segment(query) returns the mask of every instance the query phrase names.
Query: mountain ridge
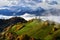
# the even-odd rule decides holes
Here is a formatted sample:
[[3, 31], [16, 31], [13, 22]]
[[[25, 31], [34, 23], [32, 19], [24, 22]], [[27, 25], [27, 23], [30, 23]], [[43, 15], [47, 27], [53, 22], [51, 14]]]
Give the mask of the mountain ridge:
[[44, 21], [40, 19], [34, 19], [30, 20], [28, 22], [24, 23], [18, 23], [12, 26], [10, 24], [10, 26], [5, 28], [4, 30], [0, 35], [0, 39], [2, 40], [6, 39], [4, 40], [52, 40], [57, 39], [55, 40], [60, 39], [59, 34], [60, 36], [59, 32], [60, 34], [60, 26], [59, 28], [60, 24], [58, 23], [59, 24], [55, 24], [55, 22], [47, 21], [49, 20], [45, 21]]
[[[22, 15], [26, 13], [33, 14], [39, 16], [49, 16], [47, 15], [52, 16], [50, 15], [56, 16], [60, 16], [60, 12], [59, 14], [60, 10], [60, 9], [55, 8], [45, 9], [41, 7], [39, 7], [35, 9], [34, 9], [27, 7], [17, 7], [19, 8], [13, 7], [15, 8], [11, 7], [13, 8], [10, 7], [9, 9], [0, 9], [0, 15], [4, 15], [11, 16], [18, 16]], [[13, 10], [11, 10], [12, 8]], [[15, 9], [16, 10], [14, 10], [14, 9]]]
[[0, 19], [0, 30], [1, 28], [0, 33], [5, 27], [9, 27], [8, 26], [13, 24], [13, 25], [19, 22], [26, 23], [24, 22], [28, 22], [26, 20], [20, 17], [13, 17], [9, 19]]

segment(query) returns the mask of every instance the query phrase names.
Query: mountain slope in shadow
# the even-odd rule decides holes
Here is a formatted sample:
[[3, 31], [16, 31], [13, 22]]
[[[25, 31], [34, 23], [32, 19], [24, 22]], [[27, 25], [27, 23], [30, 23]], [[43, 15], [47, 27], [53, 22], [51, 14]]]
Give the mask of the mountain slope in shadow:
[[24, 23], [28, 22], [24, 19], [20, 17], [12, 17], [14, 18], [6, 19], [0, 19], [0, 32], [6, 27], [7, 27], [13, 24], [13, 25], [19, 22]]

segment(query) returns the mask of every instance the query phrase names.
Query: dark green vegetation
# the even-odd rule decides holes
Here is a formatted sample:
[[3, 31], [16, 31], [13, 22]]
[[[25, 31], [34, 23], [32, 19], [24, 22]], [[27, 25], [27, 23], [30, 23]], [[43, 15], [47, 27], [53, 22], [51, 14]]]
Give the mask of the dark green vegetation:
[[14, 23], [16, 20], [17, 19], [18, 21], [17, 17], [16, 19], [14, 18], [11, 19], [14, 20], [15, 20], [12, 24], [7, 27], [3, 28], [5, 29], [0, 33], [0, 40], [60, 40], [60, 24], [58, 23], [57, 23], [50, 21], [46, 20], [48, 21], [43, 21], [39, 19], [33, 19], [28, 21], [24, 20], [21, 21], [21, 18], [19, 19], [20, 21], [19, 21], [14, 24]]
[[6, 19], [0, 19], [0, 32], [5, 28], [11, 25], [13, 25], [19, 22], [26, 23], [24, 22], [28, 22], [26, 20], [20, 17], [12, 17], [14, 18]]

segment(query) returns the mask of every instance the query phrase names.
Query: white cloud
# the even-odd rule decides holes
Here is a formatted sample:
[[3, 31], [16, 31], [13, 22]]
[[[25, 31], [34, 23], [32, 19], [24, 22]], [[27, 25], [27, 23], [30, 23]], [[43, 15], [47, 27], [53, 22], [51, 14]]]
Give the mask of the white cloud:
[[[40, 0], [0, 0], [0, 6], [30, 6], [28, 7], [32, 6], [34, 9], [34, 5], [36, 7], [40, 7], [41, 6], [46, 7], [51, 6], [45, 2], [46, 0], [45, 0], [41, 0], [44, 2], [39, 3], [41, 2], [39, 2]], [[60, 4], [60, 1], [58, 0], [54, 0], [56, 1]], [[51, 2], [49, 1], [54, 1], [52, 0], [47, 0], [47, 1]], [[53, 4], [51, 7], [54, 6]]]
[[[40, 20], [41, 19], [45, 21], [48, 20], [60, 23], [60, 16], [40, 16]], [[39, 18], [39, 16], [37, 16], [26, 13], [26, 14], [19, 16], [22, 17], [27, 20], [30, 20], [35, 18], [35, 17]]]
[[31, 14], [33, 15], [26, 13], [25, 14], [20, 16], [21, 17], [27, 20], [31, 20], [31, 19], [35, 18], [35, 15]]
[[[27, 6], [33, 9], [39, 8], [38, 7], [41, 7], [46, 9], [49, 9], [49, 8], [57, 8], [57, 9], [60, 9], [60, 0], [54, 0], [54, 1], [57, 1], [58, 3], [57, 5], [51, 5], [47, 3], [46, 0], [42, 0], [43, 2], [40, 3], [40, 2], [35, 2], [38, 1], [38, 0], [35, 1], [35, 0], [0, 0], [0, 9], [7, 9], [6, 7], [5, 8], [3, 8], [1, 6], [23, 6], [23, 7], [26, 7]], [[59, 22], [60, 19], [59, 19], [60, 17], [56, 17], [56, 16], [50, 16], [50, 17], [41, 17], [41, 19], [46, 20], [48, 19], [48, 20], [53, 20]], [[26, 20], [28, 20], [35, 17], [35, 15], [27, 14], [27, 13], [21, 16], [21, 17], [25, 18]], [[7, 18], [7, 16], [0, 15], [0, 18], [3, 18], [6, 17]], [[53, 1], [53, 0], [48, 0], [50, 2], [50, 1]], [[16, 10], [11, 8], [12, 10]], [[18, 10], [18, 12], [22, 10]], [[13, 15], [15, 15], [15, 13]], [[8, 8], [9, 9], [9, 8]], [[50, 19], [49, 19], [50, 18]]]
[[46, 20], [44, 21], [48, 20], [60, 23], [59, 19], [60, 21], [60, 16], [43, 16], [39, 17], [43, 20]]
[[0, 6], [4, 6], [9, 4], [9, 1], [5, 0], [0, 0]]
[[[34, 9], [38, 7], [41, 7], [46, 9], [54, 7], [53, 8], [57, 8], [58, 5], [58, 8], [60, 8], [60, 4], [52, 5], [47, 3], [46, 0], [43, 0], [43, 2], [35, 2], [38, 1], [38, 0], [35, 1], [35, 0], [23, 0], [23, 2], [21, 4], [18, 4], [19, 6], [21, 6], [21, 4], [22, 4], [22, 6], [27, 6], [30, 7]], [[50, 3], [51, 1], [56, 1], [57, 3], [58, 1], [55, 0], [48, 0], [48, 1]], [[21, 2], [21, 1], [20, 2]], [[60, 1], [59, 2], [60, 2]]]
[[0, 0], [0, 6], [12, 6], [17, 4], [19, 2], [16, 0]]
[[8, 19], [13, 17], [15, 16], [10, 16], [0, 15], [0, 19]]
[[[48, 20], [53, 21], [59, 23], [60, 23], [60, 16], [40, 16], [40, 20], [41, 19], [45, 21]], [[37, 16], [26, 13], [26, 14], [19, 16], [17, 17], [21, 17], [28, 21], [29, 20], [30, 20], [36, 17], [39, 18], [39, 16]], [[0, 15], [0, 19], [8, 19], [13, 17], [15, 16], [8, 16]]]

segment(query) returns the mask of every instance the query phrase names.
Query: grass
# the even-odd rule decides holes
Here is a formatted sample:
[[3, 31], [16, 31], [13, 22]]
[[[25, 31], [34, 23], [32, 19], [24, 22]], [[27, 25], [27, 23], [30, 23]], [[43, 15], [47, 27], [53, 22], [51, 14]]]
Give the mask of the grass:
[[[27, 34], [29, 36], [37, 39], [41, 39], [41, 40], [52, 40], [56, 35], [59, 35], [60, 36], [60, 30], [58, 30], [54, 32], [53, 29], [54, 29], [54, 25], [53, 24], [46, 24], [46, 22], [44, 21], [35, 20], [31, 22], [28, 22], [24, 24], [18, 23], [14, 25], [10, 30], [10, 32], [12, 32], [12, 33], [16, 33], [16, 35], [24, 35], [24, 34]], [[24, 27], [23, 26], [24, 26]], [[23, 27], [23, 28], [22, 28]]]
[[16, 32], [17, 36], [18, 35], [26, 34], [35, 38], [38, 39], [38, 38], [43, 39], [45, 37], [47, 36], [45, 35], [50, 35], [48, 34], [52, 31], [53, 25], [49, 25], [45, 26], [43, 25], [44, 23], [40, 21], [36, 21], [36, 20], [30, 23], [27, 23], [24, 28], [23, 28]]

